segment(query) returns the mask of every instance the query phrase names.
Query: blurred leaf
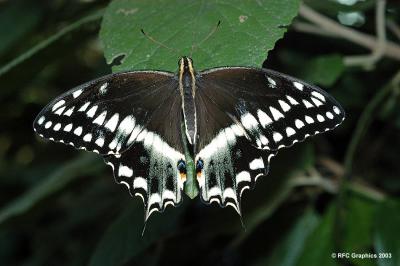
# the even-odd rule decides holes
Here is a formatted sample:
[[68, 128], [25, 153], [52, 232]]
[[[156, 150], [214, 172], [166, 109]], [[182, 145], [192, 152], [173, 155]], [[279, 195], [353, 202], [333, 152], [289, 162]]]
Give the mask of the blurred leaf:
[[34, 28], [39, 21], [42, 14], [42, 10], [40, 9], [40, 5], [35, 4], [34, 2], [28, 1], [12, 1], [7, 4], [4, 8], [0, 10], [0, 55], [5, 52], [16, 42]]
[[[300, 171], [308, 168], [315, 163], [314, 153], [311, 145], [309, 145], [304, 143], [297, 146], [291, 153], [284, 152], [275, 160], [278, 162], [271, 162], [275, 170], [267, 175], [269, 183], [263, 183], [268, 185], [264, 190], [261, 183], [257, 185], [257, 191], [251, 191], [253, 195], [248, 195], [252, 198], [257, 197], [257, 194], [261, 192], [262, 198], [258, 197], [256, 207], [252, 209], [248, 216], [244, 219], [246, 230], [237, 235], [235, 239], [231, 242], [231, 247], [235, 248], [242, 244], [248, 236], [252, 234], [256, 228], [272, 215], [277, 208], [285, 201], [292, 191], [293, 188], [290, 179], [294, 172]], [[289, 168], [286, 162], [287, 162], [290, 157], [291, 163]], [[284, 162], [283, 164], [279, 162]]]
[[296, 265], [302, 266], [317, 265], [322, 265], [326, 266], [333, 265], [337, 265], [336, 261], [331, 258], [331, 254], [334, 250], [333, 228], [335, 219], [334, 218], [335, 210], [334, 206], [330, 206], [324, 215], [321, 222], [306, 241], [303, 250]]
[[101, 18], [103, 14], [103, 9], [94, 12], [68, 25], [56, 33], [52, 35], [46, 39], [37, 44], [25, 52], [16, 57], [12, 60], [4, 65], [0, 67], [0, 77], [6, 73], [13, 68], [26, 60], [35, 54], [47, 47], [60, 38], [72, 31], [80, 27], [84, 24], [97, 20]]
[[300, 75], [303, 79], [313, 83], [322, 85], [323, 86], [328, 87], [332, 86], [341, 75], [345, 69], [341, 55], [325, 55], [323, 56], [316, 57], [308, 61], [301, 69]]
[[177, 208], [169, 208], [160, 215], [152, 216], [148, 223], [143, 238], [141, 234], [143, 227], [144, 218], [142, 205], [137, 198], [134, 203], [126, 208], [121, 214], [109, 227], [103, 236], [94, 252], [90, 261], [90, 265], [94, 265], [98, 266], [109, 265], [115, 266], [124, 264], [142, 252], [158, 239], [159, 240], [171, 234], [178, 225], [178, 221], [184, 208], [183, 204]]
[[283, 240], [272, 252], [260, 265], [293, 266], [291, 265], [296, 266], [299, 257], [303, 250], [305, 242], [309, 236], [314, 230], [319, 223], [320, 219], [313, 211], [309, 210], [302, 215], [288, 233]]
[[297, 77], [311, 83], [317, 84], [322, 86], [325, 88], [330, 87], [344, 74], [345, 68], [341, 55], [335, 54], [328, 54], [317, 56], [308, 55], [294, 50], [288, 50], [282, 49], [278, 54], [280, 60], [286, 65], [288, 69], [288, 73], [291, 73]]
[[382, 258], [377, 260], [379, 266], [391, 266], [400, 265], [400, 232], [399, 228], [400, 222], [400, 201], [396, 200], [387, 200], [380, 205], [376, 213], [375, 222], [374, 245], [375, 251], [378, 253], [390, 253], [392, 258]]
[[[374, 213], [375, 209], [375, 203], [353, 195], [349, 197], [347, 204], [347, 210], [346, 220], [347, 228], [345, 238], [345, 250], [351, 250], [357, 252], [366, 252], [369, 247], [368, 245], [371, 243], [372, 237], [371, 233], [372, 231], [372, 221], [371, 219]], [[360, 238], [361, 234], [364, 237]]]
[[39, 202], [45, 198], [59, 191], [64, 187], [75, 179], [83, 175], [94, 173], [101, 169], [102, 165], [98, 157], [92, 154], [86, 154], [83, 156], [75, 159], [65, 164], [65, 166], [57, 169], [40, 183], [4, 207], [0, 211], [0, 224], [15, 216], [20, 215], [28, 211]]
[[[286, 30], [282, 25], [289, 25], [298, 11], [299, 0], [286, 0], [232, 1], [224, 0], [220, 1], [214, 0], [206, 1], [166, 0], [133, 1], [127, 0], [115, 0], [109, 5], [104, 16], [100, 33], [100, 37], [103, 43], [106, 60], [110, 63], [117, 57], [125, 55], [121, 65], [113, 67], [113, 71], [140, 69], [158, 69], [176, 71], [178, 59], [183, 55], [193, 56], [196, 69], [201, 69], [228, 65], [261, 66], [269, 50], [273, 48], [276, 41], [282, 37]], [[154, 39], [173, 49], [166, 48], [148, 38], [141, 33], [141, 28]], [[215, 31], [206, 41], [202, 42], [214, 29]], [[218, 21], [222, 24], [215, 30]]]
[[[346, 204], [345, 225], [345, 232], [342, 238], [344, 239], [343, 244], [343, 250], [348, 252], [363, 253], [370, 253], [370, 247], [372, 242], [373, 216], [375, 212], [376, 203], [363, 197], [360, 197], [354, 194], [350, 194]], [[357, 258], [350, 258], [350, 259], [354, 265], [375, 265], [374, 260], [369, 260], [365, 261]]]

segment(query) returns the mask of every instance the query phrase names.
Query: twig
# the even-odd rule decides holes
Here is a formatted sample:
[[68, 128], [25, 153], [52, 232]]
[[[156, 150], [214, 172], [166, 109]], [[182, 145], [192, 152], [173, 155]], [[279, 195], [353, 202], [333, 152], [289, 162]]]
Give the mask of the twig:
[[[335, 194], [339, 193], [339, 183], [334, 180], [322, 177], [322, 175], [314, 168], [310, 168], [310, 177], [303, 174], [293, 177], [290, 181], [290, 185], [293, 187], [311, 186], [315, 186], [321, 188], [328, 193]], [[382, 192], [362, 181], [358, 180], [349, 182], [347, 186], [348, 190], [356, 193], [364, 197], [374, 201], [381, 201], [385, 199], [386, 195]]]
[[373, 187], [369, 186], [361, 181], [356, 181], [358, 182], [349, 182], [348, 187], [348, 189], [360, 195], [377, 202], [383, 201], [387, 196], [382, 192]]
[[324, 36], [329, 37], [341, 37], [332, 32], [332, 33], [325, 30], [311, 23], [305, 22], [297, 21], [293, 23], [293, 28], [301, 32]]
[[[332, 37], [340, 37], [354, 43], [374, 51], [378, 45], [378, 40], [373, 36], [363, 33], [359, 32], [355, 30], [344, 26], [340, 24], [329, 18], [322, 15], [303, 4], [302, 4], [299, 11], [300, 15], [307, 20], [316, 25], [312, 28], [307, 24], [302, 24], [296, 21], [293, 25], [296, 30], [304, 32], [322, 35]], [[400, 46], [392, 42], [387, 41], [383, 52], [385, 56], [389, 57], [396, 60], [400, 60]]]
[[392, 33], [400, 40], [400, 28], [393, 20], [389, 19], [387, 22], [387, 26]]
[[300, 176], [293, 178], [291, 183], [293, 187], [308, 186], [315, 186], [319, 187], [328, 192], [334, 194], [336, 194], [338, 190], [338, 186], [337, 183], [336, 183], [331, 180], [326, 178], [322, 178], [322, 177], [318, 175], [314, 175], [310, 177], [302, 176]]
[[376, 31], [378, 39], [377, 44], [372, 51], [372, 53], [368, 55], [364, 55], [348, 56], [344, 58], [344, 63], [349, 66], [355, 66], [360, 65], [369, 68], [373, 67], [376, 63], [378, 61], [383, 57], [386, 44], [386, 35], [385, 18], [385, 14], [386, 0], [377, 0], [376, 3]]
[[100, 19], [103, 15], [104, 11], [105, 10], [101, 9], [71, 24], [60, 30], [60, 31], [34, 46], [27, 51], [12, 60], [0, 68], [0, 76], [2, 76], [13, 68], [29, 58], [40, 51], [59, 39], [60, 38], [70, 32], [78, 28], [84, 24]]
[[351, 172], [355, 153], [357, 147], [364, 133], [370, 125], [373, 116], [373, 112], [376, 108], [382, 101], [393, 89], [397, 87], [400, 82], [400, 70], [394, 76], [387, 86], [377, 92], [372, 99], [367, 105], [360, 117], [357, 123], [356, 128], [353, 134], [345, 156], [345, 175]]
[[335, 175], [339, 177], [343, 176], [344, 172], [344, 167], [338, 162], [328, 157], [322, 157], [318, 160], [321, 164]]

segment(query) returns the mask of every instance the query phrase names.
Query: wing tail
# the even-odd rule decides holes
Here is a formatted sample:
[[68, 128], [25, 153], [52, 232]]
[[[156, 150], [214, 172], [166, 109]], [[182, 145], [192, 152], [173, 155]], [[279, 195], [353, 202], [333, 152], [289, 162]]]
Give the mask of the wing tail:
[[184, 182], [181, 178], [177, 167], [178, 161], [184, 159], [184, 156], [172, 148], [157, 135], [151, 132], [145, 132], [133, 146], [119, 157], [114, 155], [104, 156], [105, 162], [113, 168], [114, 176], [117, 183], [125, 185], [128, 188], [131, 195], [140, 197], [144, 203], [145, 217], [145, 222], [154, 211], [163, 212], [168, 205], [176, 206], [181, 203], [182, 197], [181, 193], [183, 188]]

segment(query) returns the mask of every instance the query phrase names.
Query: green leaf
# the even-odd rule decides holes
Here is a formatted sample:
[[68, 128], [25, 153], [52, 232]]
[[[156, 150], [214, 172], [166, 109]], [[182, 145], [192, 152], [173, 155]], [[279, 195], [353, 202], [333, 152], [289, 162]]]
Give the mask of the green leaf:
[[298, 220], [294, 225], [280, 244], [273, 250], [272, 255], [267, 257], [268, 258], [259, 265], [263, 265], [290, 266], [296, 266], [298, 258], [303, 251], [304, 245], [309, 236], [314, 230], [318, 225], [320, 221], [319, 217], [312, 211], [308, 209]]
[[307, 81], [327, 87], [332, 86], [341, 75], [344, 72], [345, 68], [341, 55], [325, 55], [323, 56], [316, 57], [309, 61], [300, 69], [304, 70], [300, 72], [300, 76]]
[[400, 232], [399, 228], [400, 222], [400, 201], [389, 200], [382, 203], [378, 208], [376, 215], [374, 239], [374, 248], [377, 253], [386, 254], [390, 253], [391, 258], [381, 258], [377, 260], [379, 266], [389, 266], [400, 265]]
[[307, 240], [304, 246], [302, 254], [300, 255], [296, 265], [300, 266], [317, 265], [337, 265], [336, 261], [330, 257], [334, 250], [334, 246], [333, 232], [335, 208], [331, 206], [322, 219], [322, 221], [310, 236]]
[[38, 185], [34, 187], [0, 210], [0, 224], [15, 216], [20, 215], [28, 211], [42, 200], [47, 197], [59, 191], [68, 184], [78, 177], [82, 175], [100, 170], [103, 165], [100, 161], [98, 157], [91, 154], [85, 154], [85, 155], [66, 163], [64, 167], [57, 169]]
[[[375, 202], [371, 201], [353, 194], [349, 194], [349, 197], [347, 202], [345, 218], [346, 230], [344, 236], [344, 250], [360, 253], [369, 252], [371, 241], [372, 243], [372, 219], [375, 212], [376, 204]], [[353, 261], [356, 265], [359, 260], [357, 259]], [[361, 239], [360, 236], [364, 236]]]
[[183, 204], [178, 208], [169, 208], [160, 215], [153, 215], [148, 223], [146, 231], [142, 237], [141, 230], [143, 227], [143, 208], [139, 200], [135, 200], [132, 204], [121, 213], [120, 217], [115, 220], [109, 227], [103, 236], [91, 258], [89, 265], [103, 266], [108, 265], [114, 266], [123, 264], [130, 260], [142, 252], [154, 242], [161, 239], [171, 233], [174, 229], [178, 227], [178, 221], [184, 208]]
[[[361, 254], [366, 253], [370, 253], [370, 251], [372, 240], [373, 218], [376, 208], [377, 203], [353, 193], [349, 193], [349, 196], [345, 206], [344, 215], [344, 232], [342, 236], [343, 242], [342, 250], [348, 252]], [[366, 266], [371, 265], [375, 265], [375, 260], [362, 260], [358, 258], [354, 258], [350, 257], [349, 260], [355, 265], [361, 265]]]
[[[143, 1], [115, 0], [108, 7], [104, 16], [100, 33], [106, 59], [110, 63], [118, 56], [124, 55], [121, 65], [113, 67], [113, 71], [140, 69], [155, 69], [176, 71], [178, 59], [184, 55], [192, 56], [196, 69], [201, 69], [227, 65], [260, 66], [266, 57], [268, 51], [272, 49], [276, 41], [282, 37], [286, 30], [285, 26], [289, 25], [298, 12], [299, 0], [261, 0], [257, 1], [221, 0], [198, 1], [194, 0], [153, 0]], [[142, 34], [141, 28], [151, 37], [174, 50], [163, 47]], [[218, 21], [222, 21], [220, 26], [215, 30]], [[208, 39], [207, 37], [214, 29], [215, 31]]]

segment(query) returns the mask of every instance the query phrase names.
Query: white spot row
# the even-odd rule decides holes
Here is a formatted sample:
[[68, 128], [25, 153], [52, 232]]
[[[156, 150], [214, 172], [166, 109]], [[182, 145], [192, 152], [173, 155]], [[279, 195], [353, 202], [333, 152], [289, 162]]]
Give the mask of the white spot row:
[[63, 115], [70, 116], [71, 116], [75, 107], [74, 106], [72, 107], [66, 111]]
[[269, 81], [269, 86], [273, 88], [277, 87], [276, 86], [276, 83], [272, 78], [268, 77], [267, 76], [268, 83]]
[[52, 110], [53, 112], [58, 108], [65, 104], [65, 100], [61, 100], [59, 101], [53, 105]]
[[97, 110], [98, 106], [97, 105], [93, 105], [95, 106], [92, 106], [86, 114], [87, 114], [87, 117], [92, 118], [93, 118]]
[[88, 107], [90, 104], [90, 102], [87, 102], [81, 106], [79, 110], [78, 108], [78, 111], [83, 112], [85, 112]]
[[247, 130], [251, 130], [255, 128], [258, 128], [258, 124], [259, 124], [257, 120], [252, 114], [248, 113], [247, 113], [243, 115], [242, 114], [241, 119], [242, 124]]
[[298, 105], [299, 103], [292, 97], [288, 95], [286, 95], [286, 97], [292, 105]]
[[103, 111], [93, 122], [95, 124], [102, 125], [104, 123], [107, 113], [107, 111]]
[[38, 125], [44, 124], [43, 123], [45, 120], [45, 118], [46, 117], [42, 116], [38, 119]]
[[83, 128], [79, 126], [79, 127], [76, 128], [73, 133], [78, 136], [80, 136], [82, 134]]
[[323, 103], [317, 99], [313, 97], [311, 97], [311, 99], [318, 108], [319, 106], [323, 105]]
[[65, 106], [64, 106], [60, 108], [55, 112], [55, 114], [60, 115], [62, 114], [65, 109]]
[[106, 89], [108, 85], [107, 81], [106, 83], [105, 83], [102, 85], [101, 86], [99, 89], [99, 93], [102, 95], [104, 95], [107, 91], [107, 89]]
[[290, 110], [291, 108], [285, 101], [281, 100], [278, 101], [278, 102], [280, 105], [283, 111], [286, 112]]
[[259, 108], [257, 112], [258, 118], [262, 127], [265, 128], [267, 128], [265, 127], [273, 122], [273, 121], [265, 112], [260, 109]]
[[[117, 148], [117, 153], [121, 147], [122, 143], [122, 141], [126, 139], [133, 130], [135, 126], [135, 120], [133, 116], [127, 115], [121, 122], [118, 127], [117, 131], [113, 140], [109, 145], [109, 149], [113, 149]], [[109, 126], [108, 128], [113, 131], [114, 131], [116, 126], [118, 122], [118, 114], [116, 114], [107, 122], [106, 126], [107, 128], [107, 124], [115, 122], [111, 120], [115, 117], [116, 122], [114, 127], [114, 125], [111, 125], [111, 129]]]
[[269, 108], [275, 121], [277, 121], [281, 118], [284, 118], [284, 115], [279, 111], [275, 108], [271, 106]]
[[337, 106], [334, 106], [333, 109], [334, 112], [338, 115], [341, 113], [340, 110]]
[[311, 94], [315, 97], [316, 97], [325, 102], [326, 100], [324, 96], [320, 93], [316, 91], [312, 91]]
[[[262, 169], [265, 167], [264, 164], [263, 160], [260, 156], [260, 158], [257, 158], [253, 160], [249, 163], [249, 167], [251, 170], [255, 170]], [[238, 183], [237, 181], [236, 179], [236, 183]], [[246, 173], [248, 173], [247, 171]]]
[[82, 89], [78, 89], [80, 90], [75, 90], [77, 91], [73, 92], [73, 98], [77, 98], [80, 94], [81, 96], [81, 93], [84, 91]]
[[114, 132], [118, 124], [119, 120], [119, 114], [117, 113], [115, 113], [108, 121], [105, 125], [105, 127], [109, 129], [112, 132]]
[[303, 91], [304, 85], [298, 82], [294, 81], [293, 84], [298, 90]]
[[84, 141], [87, 142], [91, 142], [92, 138], [92, 134], [91, 133], [87, 133], [83, 138]]
[[310, 102], [305, 99], [301, 100], [303, 101], [303, 103], [307, 109], [310, 108], [314, 107]]

